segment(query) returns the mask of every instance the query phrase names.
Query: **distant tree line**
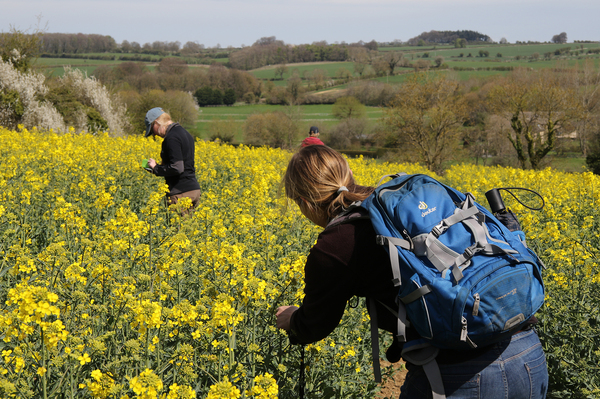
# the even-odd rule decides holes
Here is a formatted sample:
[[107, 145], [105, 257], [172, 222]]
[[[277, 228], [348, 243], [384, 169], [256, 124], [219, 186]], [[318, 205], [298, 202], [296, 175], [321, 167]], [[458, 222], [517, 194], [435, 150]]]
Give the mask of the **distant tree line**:
[[41, 35], [41, 47], [40, 49], [42, 53], [56, 54], [71, 53], [93, 53], [114, 52], [118, 47], [116, 42], [111, 36], [95, 34], [85, 34], [45, 33]]
[[211, 49], [206, 49], [204, 45], [194, 42], [187, 42], [182, 46], [179, 41], [169, 42], [157, 41], [141, 44], [134, 41], [131, 42], [126, 40], [119, 44], [110, 36], [95, 34], [85, 34], [79, 33], [75, 34], [57, 33], [40, 33], [40, 46], [39, 51], [43, 54], [51, 55], [101, 53], [107, 52], [133, 54], [147, 54], [164, 56], [169, 55], [196, 56], [200, 54], [204, 57], [219, 58], [228, 58], [229, 51], [223, 51], [219, 48]]
[[470, 43], [475, 42], [492, 42], [491, 38], [487, 35], [474, 31], [469, 30], [451, 31], [437, 31], [433, 30], [429, 32], [424, 32], [421, 34], [408, 40], [407, 45], [417, 46], [422, 40], [424, 43], [445, 44], [456, 43], [456, 39], [463, 39]]
[[286, 45], [283, 41], [278, 40], [274, 37], [266, 37], [258, 40], [253, 45], [231, 53], [229, 61], [232, 67], [239, 69], [246, 70], [258, 68], [263, 66], [290, 63], [325, 61], [346, 61], [349, 57], [348, 45], [344, 45], [334, 44], [330, 45], [325, 42], [316, 42], [312, 44], [308, 44], [295, 46]]
[[[69, 54], [65, 53], [57, 54], [43, 53], [39, 55], [42, 58], [59, 58], [80, 59], [101, 60], [112, 61], [116, 60], [117, 56], [113, 54], [86, 54], [82, 53], [78, 54]], [[152, 61], [152, 58], [148, 55], [146, 61]], [[124, 60], [120, 56], [119, 59]]]

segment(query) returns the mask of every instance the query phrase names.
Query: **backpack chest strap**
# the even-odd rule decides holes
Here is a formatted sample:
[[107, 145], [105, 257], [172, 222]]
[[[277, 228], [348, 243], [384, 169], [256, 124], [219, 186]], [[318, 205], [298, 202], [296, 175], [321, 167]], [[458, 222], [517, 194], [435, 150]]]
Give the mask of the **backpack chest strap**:
[[[443, 220], [428, 233], [413, 238], [414, 252], [417, 256], [425, 256], [444, 277], [450, 269], [456, 282], [463, 278], [462, 270], [470, 265], [470, 259], [477, 253], [490, 256], [501, 255], [509, 255], [518, 252], [510, 249], [504, 249], [499, 246], [488, 242], [502, 243], [508, 246], [505, 242], [492, 238], [484, 222], [485, 217], [472, 202], [471, 196], [468, 196], [460, 209], [457, 209], [453, 215]], [[460, 254], [449, 248], [439, 240], [439, 236], [445, 232], [448, 228], [460, 222], [471, 231], [475, 243]]]

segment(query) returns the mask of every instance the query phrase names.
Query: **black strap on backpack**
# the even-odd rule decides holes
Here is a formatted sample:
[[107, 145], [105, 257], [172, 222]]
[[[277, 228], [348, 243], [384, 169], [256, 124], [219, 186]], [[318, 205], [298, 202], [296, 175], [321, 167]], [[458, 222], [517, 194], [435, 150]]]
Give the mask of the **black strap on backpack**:
[[378, 324], [376, 306], [376, 300], [372, 298], [369, 298], [369, 312], [371, 323], [371, 338], [372, 356], [373, 370], [375, 382], [380, 383], [382, 382], [381, 370], [380, 366], [379, 355], [379, 347]]
[[[515, 198], [515, 200], [528, 209], [540, 211], [545, 205], [545, 202], [542, 196], [538, 193], [530, 189], [519, 187], [506, 187], [504, 188], [495, 188], [490, 190], [485, 193], [486, 198], [490, 206], [491, 210], [494, 214], [505, 211], [506, 207], [501, 196], [500, 189], [505, 191]], [[509, 190], [522, 190], [530, 192], [534, 194], [539, 197], [541, 201], [541, 205], [538, 207], [531, 207], [525, 204], [512, 192]]]

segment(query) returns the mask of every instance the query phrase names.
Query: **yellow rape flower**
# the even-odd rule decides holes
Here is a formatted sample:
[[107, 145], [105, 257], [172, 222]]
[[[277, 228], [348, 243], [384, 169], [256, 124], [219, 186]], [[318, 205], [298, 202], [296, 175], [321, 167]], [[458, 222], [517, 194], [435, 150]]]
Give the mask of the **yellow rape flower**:
[[77, 358], [77, 359], [80, 363], [80, 365], [84, 365], [91, 362], [91, 359], [87, 352]]
[[189, 386], [185, 385], [181, 386], [175, 383], [169, 386], [169, 391], [165, 399], [191, 399], [196, 398], [196, 392]]
[[208, 394], [207, 399], [237, 399], [241, 397], [241, 391], [236, 387], [229, 381], [228, 377], [224, 377], [223, 381], [217, 383], [211, 386]]
[[130, 378], [129, 384], [132, 389], [139, 399], [157, 399], [159, 394], [163, 388], [163, 382], [151, 369], [147, 369], [138, 376]]
[[270, 373], [266, 373], [263, 375], [259, 375], [254, 378], [254, 385], [247, 393], [247, 395], [254, 398], [263, 399], [274, 399], [278, 397], [278, 386], [276, 381]]

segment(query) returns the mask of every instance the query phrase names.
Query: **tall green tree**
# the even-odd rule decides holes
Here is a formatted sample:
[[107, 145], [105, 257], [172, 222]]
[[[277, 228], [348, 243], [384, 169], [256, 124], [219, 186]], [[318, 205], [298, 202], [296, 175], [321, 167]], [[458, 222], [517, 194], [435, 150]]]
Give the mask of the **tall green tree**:
[[236, 100], [236, 97], [235, 90], [231, 88], [225, 90], [223, 97], [223, 104], [230, 106], [234, 104]]
[[206, 86], [199, 88], [194, 94], [194, 96], [199, 106], [202, 107], [209, 105], [211, 105], [212, 100], [213, 92], [212, 88], [208, 86]]
[[341, 119], [347, 119], [351, 118], [358, 119], [364, 118], [366, 114], [365, 106], [357, 99], [352, 96], [345, 96], [337, 99], [332, 107], [332, 113], [336, 118]]
[[212, 91], [211, 104], [212, 105], [222, 105], [223, 103], [223, 92], [219, 89], [215, 89]]

